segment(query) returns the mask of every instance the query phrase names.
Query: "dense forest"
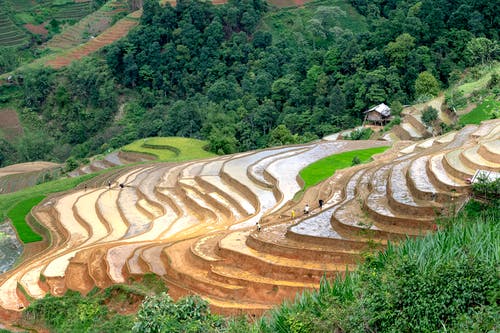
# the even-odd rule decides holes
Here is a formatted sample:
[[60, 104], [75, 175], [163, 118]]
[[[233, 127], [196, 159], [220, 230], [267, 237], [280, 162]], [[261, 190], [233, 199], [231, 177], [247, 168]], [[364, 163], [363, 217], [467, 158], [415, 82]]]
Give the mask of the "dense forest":
[[[146, 0], [140, 25], [124, 39], [108, 47], [97, 56], [74, 64], [60, 71], [44, 68], [25, 70], [20, 91], [11, 95], [17, 104], [26, 134], [17, 142], [4, 141], [0, 148], [0, 164], [39, 159], [64, 160], [70, 156], [82, 158], [120, 146], [138, 138], [160, 135], [173, 135], [208, 139], [212, 152], [228, 153], [275, 145], [308, 141], [360, 123], [363, 110], [383, 101], [398, 111], [402, 105], [429, 98], [458, 79], [466, 67], [486, 63], [499, 58], [500, 3], [494, 1], [446, 0], [434, 1], [428, 0], [376, 1], [352, 0], [348, 3], [322, 0], [308, 4], [302, 9], [274, 9], [261, 0], [233, 0], [221, 7], [194, 0], [177, 2], [177, 7], [161, 7], [156, 0]], [[302, 11], [310, 13], [306, 23], [299, 27], [294, 20]], [[351, 26], [341, 23], [355, 18], [345, 9], [354, 7], [359, 21]]]

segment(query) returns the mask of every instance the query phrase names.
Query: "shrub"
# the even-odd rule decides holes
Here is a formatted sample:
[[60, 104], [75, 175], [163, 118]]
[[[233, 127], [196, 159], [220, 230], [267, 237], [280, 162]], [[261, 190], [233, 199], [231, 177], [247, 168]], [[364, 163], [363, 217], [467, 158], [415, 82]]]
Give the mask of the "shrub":
[[492, 88], [500, 86], [500, 75], [497, 73], [495, 72], [491, 74], [491, 77], [487, 85], [487, 88], [492, 89]]
[[359, 128], [355, 130], [344, 136], [343, 135], [343, 139], [348, 140], [368, 140], [374, 131], [370, 128]]
[[447, 105], [451, 110], [455, 111], [458, 109], [464, 108], [467, 104], [467, 98], [465, 97], [463, 92], [459, 89], [455, 89], [445, 95], [445, 101]]
[[500, 178], [496, 179], [497, 180], [489, 181], [486, 177], [478, 177], [478, 181], [472, 184], [472, 188], [475, 195], [483, 198], [489, 201], [496, 200], [500, 200]]
[[208, 303], [197, 296], [190, 296], [180, 299], [176, 304], [170, 296], [165, 293], [161, 293], [160, 295], [147, 297], [140, 307], [132, 332], [169, 332], [173, 333], [178, 332], [207, 332], [209, 328], [214, 329], [218, 327], [222, 327], [223, 322], [220, 318], [211, 314], [208, 308]]
[[438, 117], [438, 110], [430, 106], [429, 105], [422, 113], [422, 121], [429, 127], [433, 125], [434, 121], [436, 121]]
[[400, 116], [394, 116], [394, 117], [388, 124], [384, 126], [384, 132], [389, 131], [393, 126], [398, 125], [401, 123], [401, 119]]

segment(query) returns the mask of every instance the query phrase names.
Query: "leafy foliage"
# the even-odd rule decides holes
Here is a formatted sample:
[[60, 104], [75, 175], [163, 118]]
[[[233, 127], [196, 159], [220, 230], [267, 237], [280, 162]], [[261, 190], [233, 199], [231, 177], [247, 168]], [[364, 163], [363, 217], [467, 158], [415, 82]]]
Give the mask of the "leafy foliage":
[[77, 292], [69, 291], [64, 295], [57, 297], [49, 295], [42, 299], [33, 301], [23, 314], [23, 320], [28, 323], [34, 323], [38, 326], [43, 325], [49, 328], [51, 332], [117, 332], [131, 332], [134, 322], [134, 316], [127, 313], [135, 310], [137, 306], [146, 296], [163, 292], [167, 289], [163, 280], [157, 276], [150, 274], [146, 274], [141, 281], [136, 281], [126, 285], [114, 285], [103, 290], [94, 289], [88, 295], [84, 296]]
[[130, 331], [132, 324], [132, 316], [123, 316], [110, 312], [104, 304], [104, 298], [99, 295], [90, 295], [90, 297], [82, 297], [79, 292], [68, 291], [64, 297], [57, 297], [49, 295], [42, 299], [34, 302], [28, 307], [24, 314], [25, 320], [43, 323], [54, 332], [117, 332]]
[[438, 110], [430, 106], [429, 105], [422, 113], [422, 120], [428, 127], [432, 126], [434, 122], [438, 119]]
[[368, 140], [373, 133], [372, 129], [368, 127], [364, 128], [358, 128], [354, 130], [346, 135], [343, 136], [343, 139], [348, 140]]
[[495, 180], [491, 181], [483, 177], [478, 177], [478, 181], [472, 184], [472, 188], [475, 195], [483, 198], [489, 201], [500, 203], [500, 177]]
[[424, 97], [433, 97], [437, 95], [439, 91], [439, 83], [433, 75], [426, 71], [419, 74], [415, 82], [415, 94], [421, 98]]
[[170, 332], [174, 333], [181, 332], [215, 332], [217, 328], [222, 327], [223, 321], [218, 317], [210, 314], [207, 302], [196, 296], [189, 296], [181, 299], [175, 303], [170, 296], [162, 292], [160, 295], [147, 297], [142, 304], [137, 314], [137, 318], [133, 327], [132, 332], [140, 333], [145, 332], [151, 333], [158, 332]]

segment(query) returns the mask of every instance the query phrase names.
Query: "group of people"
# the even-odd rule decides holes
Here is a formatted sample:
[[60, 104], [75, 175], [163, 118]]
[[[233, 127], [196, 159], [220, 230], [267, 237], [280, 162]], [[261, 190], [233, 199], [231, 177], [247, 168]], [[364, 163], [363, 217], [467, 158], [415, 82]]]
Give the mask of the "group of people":
[[[310, 212], [310, 207], [308, 203], [306, 203], [303, 212], [304, 215], [308, 215]], [[318, 201], [318, 205], [321, 211], [324, 204], [324, 200], [323, 199], [319, 199]], [[291, 219], [294, 220], [296, 216], [296, 213], [294, 209], [292, 209], [291, 212]], [[260, 222], [256, 222], [256, 227], [258, 232], [262, 231], [261, 230], [261, 227]]]
[[[309, 214], [310, 210], [310, 207], [308, 203], [306, 203], [306, 204], [303, 211], [304, 215], [305, 215]], [[320, 198], [318, 202], [319, 206], [320, 210], [321, 210], [324, 204], [324, 201], [321, 199]], [[293, 209], [292, 212], [292, 219], [295, 218], [295, 213]]]
[[[120, 182], [119, 186], [122, 190], [125, 186], [125, 184], [121, 183]], [[111, 185], [112, 185], [111, 181], [108, 181], [108, 189], [111, 189]]]

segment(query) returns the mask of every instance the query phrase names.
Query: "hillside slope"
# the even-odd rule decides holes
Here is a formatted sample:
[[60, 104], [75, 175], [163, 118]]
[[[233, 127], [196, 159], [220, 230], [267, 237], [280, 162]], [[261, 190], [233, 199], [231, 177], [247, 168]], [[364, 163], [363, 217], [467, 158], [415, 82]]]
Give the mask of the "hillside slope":
[[[34, 216], [51, 231], [55, 240], [49, 248], [23, 262], [16, 269], [1, 275], [0, 304], [4, 310], [15, 311], [27, 305], [27, 299], [43, 297], [48, 292], [59, 296], [69, 289], [86, 293], [96, 286], [101, 288], [152, 272], [164, 278], [171, 294], [176, 297], [191, 293], [200, 294], [210, 302], [212, 309], [220, 313], [241, 313], [258, 314], [303, 289], [317, 288], [322, 275], [334, 276], [354, 267], [362, 252], [376, 245], [383, 247], [387, 241], [422, 235], [435, 229], [435, 220], [438, 215], [452, 213], [466, 200], [469, 186], [465, 179], [472, 176], [477, 168], [500, 172], [500, 121], [494, 120], [434, 139], [433, 144], [417, 145], [401, 150], [397, 148], [370, 163], [338, 172], [330, 179], [308, 191], [299, 204], [291, 201], [300, 186], [296, 177], [303, 167], [325, 156], [342, 151], [383, 145], [383, 142], [327, 141], [262, 150], [179, 164], [147, 164], [126, 169], [109, 185], [74, 190], [48, 199], [33, 212]], [[307, 202], [311, 208], [310, 214], [303, 214], [302, 209]], [[319, 198], [325, 201], [321, 210], [316, 203]], [[259, 232], [255, 226], [258, 221], [262, 227]]]

